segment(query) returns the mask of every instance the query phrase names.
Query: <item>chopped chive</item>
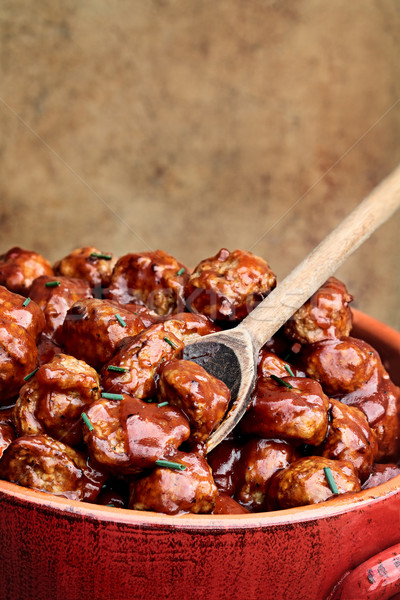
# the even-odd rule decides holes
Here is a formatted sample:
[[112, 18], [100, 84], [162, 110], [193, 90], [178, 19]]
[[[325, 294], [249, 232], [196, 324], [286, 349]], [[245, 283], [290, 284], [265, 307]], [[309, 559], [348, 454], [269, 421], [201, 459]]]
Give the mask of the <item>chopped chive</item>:
[[112, 259], [112, 255], [105, 254], [101, 253], [92, 252], [90, 255], [91, 257], [96, 258], [102, 259], [105, 260], [110, 260]]
[[126, 368], [112, 365], [109, 365], [107, 368], [108, 371], [110, 371], [122, 373], [126, 373], [127, 371], [127, 369]]
[[123, 396], [122, 394], [106, 393], [102, 393], [101, 396], [106, 399], [123, 400]]
[[110, 507], [115, 507], [115, 505], [113, 504], [108, 504], [105, 506]]
[[295, 376], [289, 364], [285, 364], [285, 368], [287, 372], [288, 372], [290, 376], [295, 377]]
[[324, 472], [330, 488], [334, 495], [335, 494], [339, 494], [339, 492], [330, 468], [328, 467], [324, 467]]
[[23, 306], [26, 307], [28, 306], [31, 301], [31, 298], [28, 297], [28, 299], [27, 297], [23, 303]]
[[177, 347], [175, 345], [169, 338], [165, 337], [164, 336], [164, 341], [168, 343], [172, 348], [176, 349]]
[[162, 402], [157, 405], [159, 407], [163, 407], [168, 405], [169, 404], [166, 400], [165, 402]]
[[115, 316], [119, 323], [122, 327], [126, 327], [126, 323], [118, 313]]
[[47, 288], [53, 287], [57, 287], [61, 285], [61, 282], [57, 280], [58, 281], [50, 281], [45, 283], [45, 287], [49, 287]]
[[273, 374], [270, 374], [271, 378], [275, 380], [278, 383], [290, 389], [293, 389], [293, 386], [289, 383], [285, 381], [277, 376]]
[[94, 429], [92, 424], [87, 415], [84, 411], [81, 415], [82, 419], [88, 428], [90, 432], [91, 431]]
[[176, 274], [177, 276], [181, 276], [185, 271], [186, 270], [182, 267], [183, 268], [180, 268], [178, 272]]
[[156, 464], [161, 467], [164, 467], [177, 470], [185, 470], [186, 466], [182, 464], [166, 460], [156, 460], [155, 463]]
[[28, 381], [29, 379], [35, 375], [39, 368], [38, 366], [37, 368], [28, 374], [23, 378], [25, 380], [23, 381]]

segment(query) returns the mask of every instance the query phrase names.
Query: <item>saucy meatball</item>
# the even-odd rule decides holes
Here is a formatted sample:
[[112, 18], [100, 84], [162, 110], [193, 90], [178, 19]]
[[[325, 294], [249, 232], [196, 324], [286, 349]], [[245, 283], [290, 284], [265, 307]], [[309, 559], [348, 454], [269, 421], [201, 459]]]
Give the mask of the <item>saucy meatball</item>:
[[279, 357], [274, 353], [264, 349], [262, 349], [259, 354], [258, 363], [257, 374], [259, 378], [264, 379], [270, 378], [273, 375], [280, 378], [289, 376], [304, 377], [305, 373], [300, 369], [292, 364], [290, 364]]
[[36, 341], [45, 326], [45, 321], [43, 313], [39, 306], [34, 302], [18, 294], [11, 292], [4, 287], [0, 285], [0, 312], [4, 321], [12, 321], [25, 328], [32, 336]]
[[250, 511], [241, 505], [232, 498], [224, 494], [219, 494], [216, 499], [214, 508], [211, 512], [211, 514], [219, 515], [222, 514], [249, 514]]
[[28, 376], [37, 366], [37, 351], [34, 338], [29, 334], [25, 328], [14, 322], [0, 319], [0, 404], [5, 406], [6, 402], [18, 394], [20, 388], [24, 383], [24, 378]]
[[99, 377], [95, 370], [85, 363], [71, 356], [60, 354], [54, 357], [50, 362], [40, 367], [36, 374], [21, 388], [14, 412], [14, 422], [18, 435], [46, 433], [59, 440], [74, 447], [82, 442], [82, 432], [81, 413], [89, 405], [100, 397], [100, 382]]
[[154, 466], [155, 461], [175, 452], [178, 447], [190, 436], [190, 429], [188, 421], [177, 408], [166, 406], [160, 406], [156, 403], [146, 403], [134, 397], [123, 395], [121, 400], [112, 400], [103, 398], [92, 404], [86, 414], [92, 428], [87, 427], [84, 431], [84, 438], [92, 457], [100, 464], [121, 473], [136, 473], [146, 468]]
[[314, 445], [320, 445], [325, 437], [328, 427], [328, 412], [329, 402], [318, 382], [307, 378], [285, 377], [278, 382], [272, 379], [258, 381], [249, 409], [239, 424], [242, 433], [253, 434], [265, 438], [276, 438], [291, 441], [298, 444], [303, 443]]
[[369, 344], [359, 339], [349, 337], [340, 339], [326, 340], [309, 345], [304, 349], [303, 358], [307, 375], [320, 383], [326, 393], [332, 396], [353, 392], [369, 380], [376, 369], [383, 370], [378, 354]]
[[116, 260], [111, 253], [105, 253], [100, 251], [94, 247], [90, 246], [76, 249], [54, 265], [54, 274], [73, 278], [77, 278], [87, 280], [92, 289], [97, 287], [98, 293], [101, 293], [101, 288], [107, 288], [110, 283], [112, 273]]
[[116, 350], [118, 343], [123, 339], [129, 336], [134, 336], [146, 327], [138, 316], [112, 301], [86, 298], [75, 303], [68, 311], [65, 318], [60, 336], [67, 351], [71, 354], [85, 361], [94, 368], [99, 369], [109, 360]]
[[29, 290], [29, 295], [40, 307], [43, 310], [46, 322], [45, 333], [59, 342], [60, 340], [63, 323], [68, 310], [74, 303], [81, 299], [91, 297], [90, 286], [86, 280], [63, 277], [58, 278], [43, 276], [36, 279]]
[[119, 393], [125, 393], [142, 399], [149, 398], [156, 393], [156, 378], [159, 367], [165, 360], [176, 357], [180, 354], [183, 348], [183, 343], [172, 334], [167, 335], [161, 324], [156, 324], [133, 337], [123, 339], [119, 349], [101, 371], [103, 388], [108, 391]]
[[51, 277], [54, 273], [49, 262], [39, 254], [35, 252], [22, 249], [18, 247], [14, 247], [0, 257], [0, 285], [7, 287], [10, 291], [27, 296], [29, 288], [35, 279], [43, 275]]
[[353, 464], [356, 473], [362, 482], [370, 475], [373, 464], [378, 452], [378, 444], [375, 434], [371, 429], [363, 412], [355, 407], [345, 405], [339, 401], [331, 399], [329, 412], [330, 416], [330, 421], [328, 433], [323, 446], [322, 456], [332, 459], [343, 460], [348, 460]]
[[362, 489], [369, 489], [377, 486], [390, 480], [391, 479], [400, 475], [400, 467], [395, 464], [381, 464], [375, 463], [372, 468], [371, 474], [366, 481], [362, 484]]
[[239, 471], [240, 483], [235, 494], [235, 499], [243, 506], [252, 512], [260, 512], [267, 509], [268, 489], [274, 474], [286, 467], [298, 457], [292, 446], [286, 442], [280, 440], [252, 439], [244, 446], [240, 460], [237, 466]]
[[238, 250], [231, 252], [222, 248], [216, 256], [201, 261], [190, 276], [185, 291], [187, 305], [191, 311], [201, 313], [215, 321], [241, 321], [276, 285], [276, 277], [264, 260], [249, 252]]
[[361, 490], [360, 482], [351, 463], [346, 461], [332, 460], [322, 457], [313, 456], [299, 459], [274, 475], [268, 493], [269, 509], [286, 509], [306, 505], [320, 503], [330, 499], [335, 496], [329, 484], [324, 468], [329, 468], [337, 488], [339, 494], [350, 492], [357, 492]]
[[160, 315], [165, 315], [181, 311], [184, 306], [184, 288], [188, 278], [188, 269], [173, 257], [161, 250], [157, 251], [123, 255], [117, 262], [114, 268], [109, 289], [109, 297], [121, 304], [134, 303], [143, 304]]
[[220, 331], [220, 327], [216, 326], [210, 319], [203, 315], [191, 313], [179, 313], [169, 317], [163, 321], [163, 327], [166, 332], [172, 333], [185, 344], [192, 342], [203, 336], [219, 331]]
[[172, 359], [162, 364], [159, 371], [158, 397], [161, 402], [165, 401], [181, 409], [190, 422], [191, 432], [190, 440], [194, 442], [205, 442], [221, 421], [228, 407], [230, 400], [230, 390], [222, 381], [209, 374], [203, 367], [192, 361], [176, 359]]
[[5, 452], [0, 463], [0, 477], [16, 484], [79, 501], [94, 502], [105, 480], [105, 475], [91, 464], [85, 456], [63, 443], [54, 439], [47, 435], [30, 435], [20, 437], [13, 442]]
[[349, 336], [352, 326], [352, 314], [349, 304], [354, 298], [347, 292], [346, 285], [334, 277], [330, 277], [325, 284], [318, 289], [311, 297], [287, 322], [284, 326], [284, 332], [287, 337], [302, 344], [314, 343], [325, 339]]
[[191, 513], [210, 513], [214, 508], [218, 494], [217, 489], [213, 480], [211, 470], [204, 458], [196, 454], [177, 452], [170, 461], [181, 466], [185, 470], [178, 470], [168, 467], [160, 466], [156, 468], [148, 475], [133, 482], [130, 503], [131, 508], [139, 510], [149, 510], [168, 514]]

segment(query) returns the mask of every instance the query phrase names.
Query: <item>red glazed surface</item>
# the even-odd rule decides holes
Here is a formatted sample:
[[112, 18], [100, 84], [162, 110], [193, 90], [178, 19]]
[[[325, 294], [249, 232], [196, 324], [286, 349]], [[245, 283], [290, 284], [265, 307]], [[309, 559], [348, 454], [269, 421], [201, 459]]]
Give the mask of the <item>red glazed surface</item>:
[[[176, 517], [73, 502], [0, 481], [0, 600], [311, 600], [324, 600], [344, 574], [376, 554], [400, 542], [400, 476], [378, 487], [361, 492], [354, 497], [338, 498], [323, 504], [276, 512], [238, 515], [184, 515]], [[395, 379], [400, 384], [400, 333], [356, 311], [355, 335], [361, 335], [380, 350]]]

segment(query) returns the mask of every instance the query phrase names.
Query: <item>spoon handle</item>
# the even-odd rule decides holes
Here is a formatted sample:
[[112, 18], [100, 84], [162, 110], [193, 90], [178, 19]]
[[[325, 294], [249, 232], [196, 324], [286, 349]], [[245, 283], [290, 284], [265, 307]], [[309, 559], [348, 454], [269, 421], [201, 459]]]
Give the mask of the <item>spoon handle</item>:
[[355, 209], [348, 217], [325, 238], [241, 323], [237, 328], [245, 328], [251, 336], [255, 353], [259, 350], [265, 343], [310, 297], [367, 238], [400, 207], [400, 165], [395, 170], [380, 183]]

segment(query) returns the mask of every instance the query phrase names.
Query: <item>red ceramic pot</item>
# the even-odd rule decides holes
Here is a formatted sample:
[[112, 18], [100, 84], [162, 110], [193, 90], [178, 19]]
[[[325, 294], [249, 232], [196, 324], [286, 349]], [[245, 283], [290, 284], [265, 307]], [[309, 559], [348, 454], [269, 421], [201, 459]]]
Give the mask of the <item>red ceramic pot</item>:
[[[74, 502], [0, 481], [0, 600], [315, 600], [386, 599], [399, 593], [400, 545], [400, 476], [371, 490], [366, 490], [351, 498], [338, 498], [322, 504], [277, 512], [229, 516], [189, 515], [169, 517], [165, 515], [112, 508]], [[369, 317], [356, 312], [355, 334], [375, 343], [399, 384], [400, 366], [400, 334]]]

